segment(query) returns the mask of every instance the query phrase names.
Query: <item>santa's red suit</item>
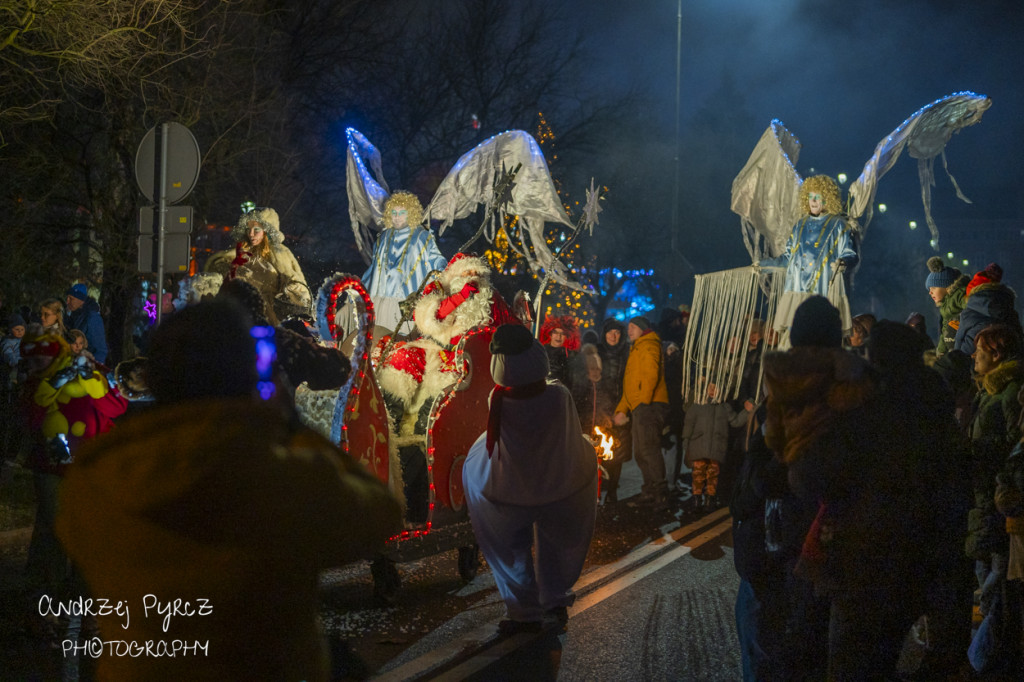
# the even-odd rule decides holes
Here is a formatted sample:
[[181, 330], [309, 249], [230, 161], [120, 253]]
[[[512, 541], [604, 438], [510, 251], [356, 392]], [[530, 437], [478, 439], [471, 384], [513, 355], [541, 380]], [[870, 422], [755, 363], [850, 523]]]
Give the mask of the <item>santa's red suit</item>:
[[418, 418], [423, 407], [459, 378], [460, 369], [456, 364], [456, 348], [463, 335], [473, 328], [519, 322], [490, 281], [491, 270], [484, 259], [460, 253], [455, 255], [434, 282], [426, 286], [414, 309], [415, 326], [422, 336], [414, 341], [396, 343], [387, 357], [381, 359], [377, 372], [378, 384], [389, 397], [392, 407], [400, 403], [402, 415], [395, 414], [394, 434], [398, 445], [421, 443], [425, 435], [423, 420]]

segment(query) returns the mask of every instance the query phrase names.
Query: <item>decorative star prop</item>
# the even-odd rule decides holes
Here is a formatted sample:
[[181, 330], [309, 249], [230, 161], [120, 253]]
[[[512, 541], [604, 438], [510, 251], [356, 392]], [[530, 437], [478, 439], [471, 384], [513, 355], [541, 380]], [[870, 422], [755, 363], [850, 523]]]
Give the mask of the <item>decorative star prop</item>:
[[600, 207], [599, 202], [601, 197], [595, 189], [594, 180], [592, 177], [590, 187], [586, 190], [587, 200], [583, 210], [584, 218], [584, 226], [592, 237], [593, 226], [599, 224], [598, 215], [603, 209]]
[[152, 326], [156, 321], [157, 314], [155, 301], [151, 301], [147, 300], [144, 304], [144, 311], [148, 317]]
[[512, 199], [512, 191], [516, 185], [515, 181], [515, 177], [522, 167], [522, 163], [517, 164], [510, 172], [502, 161], [502, 171], [500, 177], [496, 179], [493, 189], [493, 194], [494, 208], [504, 211], [506, 206]]

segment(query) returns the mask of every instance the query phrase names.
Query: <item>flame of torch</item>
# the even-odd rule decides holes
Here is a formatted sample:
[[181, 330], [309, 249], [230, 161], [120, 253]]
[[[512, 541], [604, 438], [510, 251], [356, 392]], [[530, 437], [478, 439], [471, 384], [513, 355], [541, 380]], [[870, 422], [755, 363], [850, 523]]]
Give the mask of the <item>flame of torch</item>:
[[603, 460], [611, 460], [613, 457], [613, 448], [614, 440], [611, 435], [606, 435], [598, 426], [593, 429], [600, 439], [600, 445], [599, 457]]

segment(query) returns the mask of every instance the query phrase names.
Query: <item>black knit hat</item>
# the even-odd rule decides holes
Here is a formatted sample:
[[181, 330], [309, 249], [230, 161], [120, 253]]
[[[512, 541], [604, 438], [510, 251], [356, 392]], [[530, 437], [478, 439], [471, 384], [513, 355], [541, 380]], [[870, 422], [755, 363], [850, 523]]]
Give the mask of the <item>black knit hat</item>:
[[790, 341], [792, 346], [832, 347], [837, 348], [841, 347], [842, 341], [842, 324], [839, 311], [824, 297], [815, 295], [809, 298], [799, 305], [795, 311], [790, 330]]
[[602, 333], [605, 334], [612, 330], [624, 331], [625, 325], [619, 320], [613, 317], [605, 319], [602, 323]]
[[490, 367], [492, 377], [499, 386], [510, 387], [521, 386], [543, 381], [549, 372], [549, 364], [545, 349], [526, 327], [518, 324], [506, 324], [498, 327], [493, 336], [489, 348], [492, 354]]
[[645, 332], [649, 331], [651, 327], [649, 320], [643, 316], [637, 316], [629, 319], [629, 324], [633, 324]]
[[518, 324], [505, 324], [498, 327], [492, 337], [489, 347], [491, 354], [517, 355], [526, 351], [533, 345], [534, 337], [525, 326]]

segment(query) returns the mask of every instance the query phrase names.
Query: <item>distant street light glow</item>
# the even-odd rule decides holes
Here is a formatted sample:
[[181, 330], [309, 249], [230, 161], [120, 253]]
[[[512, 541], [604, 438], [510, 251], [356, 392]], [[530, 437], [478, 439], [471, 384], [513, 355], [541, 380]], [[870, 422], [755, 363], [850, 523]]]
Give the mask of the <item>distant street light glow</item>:
[[913, 230], [917, 228], [917, 222], [915, 221], [910, 221], [909, 224], [910, 229]]
[[847, 175], [844, 173], [839, 173], [837, 177], [839, 183], [841, 184], [845, 184], [847, 180]]
[[887, 207], [885, 203], [881, 203], [878, 205], [878, 209], [880, 213], [884, 213], [887, 211]]

